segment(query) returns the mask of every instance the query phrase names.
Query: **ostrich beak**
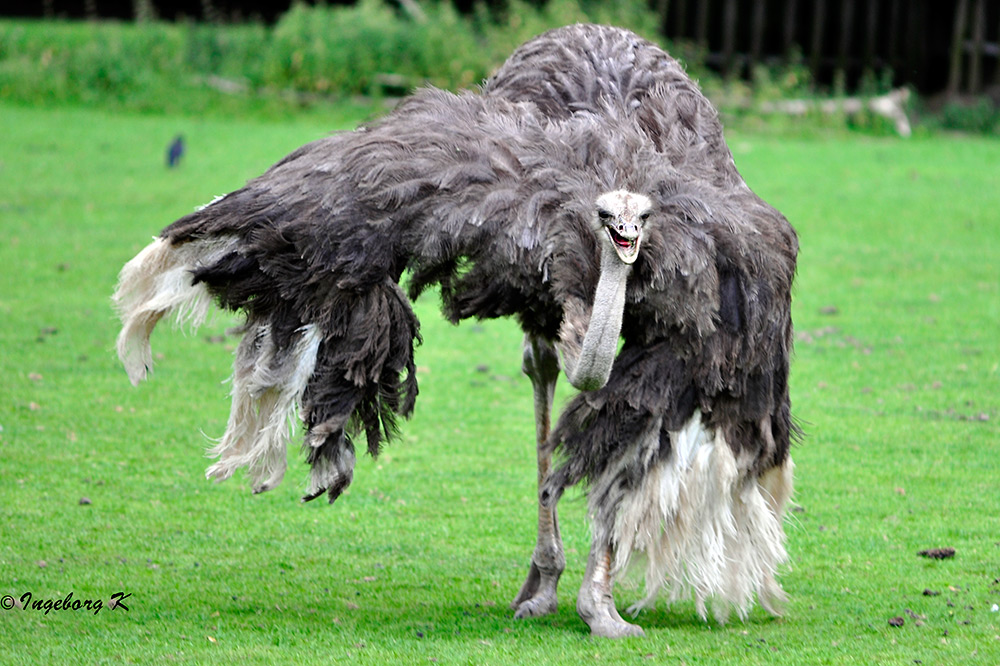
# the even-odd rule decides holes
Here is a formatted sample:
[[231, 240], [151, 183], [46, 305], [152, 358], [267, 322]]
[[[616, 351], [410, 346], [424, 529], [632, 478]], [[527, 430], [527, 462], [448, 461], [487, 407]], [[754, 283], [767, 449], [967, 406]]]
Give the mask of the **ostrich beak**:
[[625, 216], [605, 222], [605, 228], [612, 245], [621, 261], [626, 264], [633, 264], [637, 259], [641, 242], [642, 224]]

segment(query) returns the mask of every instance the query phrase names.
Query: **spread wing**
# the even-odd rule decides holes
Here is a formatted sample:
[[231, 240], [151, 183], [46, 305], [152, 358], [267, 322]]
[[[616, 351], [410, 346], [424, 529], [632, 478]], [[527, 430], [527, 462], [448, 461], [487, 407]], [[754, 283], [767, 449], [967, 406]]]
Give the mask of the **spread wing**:
[[[397, 282], [407, 273], [412, 297], [432, 284], [440, 284], [446, 314], [453, 319], [517, 314], [525, 328], [554, 338], [562, 318], [562, 304], [571, 299], [587, 300], [597, 280], [597, 250], [588, 220], [598, 192], [613, 189], [627, 169], [612, 157], [642, 142], [634, 132], [615, 133], [602, 118], [583, 116], [556, 123], [531, 105], [477, 95], [425, 90], [412, 97], [386, 118], [355, 131], [337, 134], [301, 147], [242, 188], [163, 229], [161, 239], [198, 288], [203, 288], [223, 306], [244, 313], [247, 321], [234, 379], [234, 415], [241, 390], [250, 398], [274, 390], [288, 403], [300, 402], [313, 478], [307, 498], [329, 491], [332, 500], [348, 484], [353, 463], [354, 437], [364, 430], [371, 454], [394, 429], [396, 415], [409, 415], [417, 393], [413, 346], [419, 339], [419, 324]], [[274, 446], [259, 448], [254, 430], [234, 416], [219, 447], [218, 476], [230, 475], [234, 466], [249, 465], [260, 489], [271, 488], [279, 477]], [[308, 363], [295, 355], [310, 349]], [[250, 370], [271, 365], [270, 374]], [[267, 447], [271, 454], [253, 453]]]

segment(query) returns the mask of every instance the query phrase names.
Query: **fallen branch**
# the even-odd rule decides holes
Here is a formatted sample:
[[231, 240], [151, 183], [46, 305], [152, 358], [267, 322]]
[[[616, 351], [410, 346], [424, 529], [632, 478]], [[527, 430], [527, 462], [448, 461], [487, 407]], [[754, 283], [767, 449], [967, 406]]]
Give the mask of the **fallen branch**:
[[909, 98], [910, 92], [905, 88], [901, 88], [884, 95], [868, 98], [854, 97], [820, 100], [797, 99], [762, 103], [756, 108], [763, 113], [781, 113], [798, 116], [817, 111], [827, 114], [856, 114], [867, 110], [892, 121], [898, 134], [908, 138], [912, 132], [911, 127], [905, 112], [905, 105]]

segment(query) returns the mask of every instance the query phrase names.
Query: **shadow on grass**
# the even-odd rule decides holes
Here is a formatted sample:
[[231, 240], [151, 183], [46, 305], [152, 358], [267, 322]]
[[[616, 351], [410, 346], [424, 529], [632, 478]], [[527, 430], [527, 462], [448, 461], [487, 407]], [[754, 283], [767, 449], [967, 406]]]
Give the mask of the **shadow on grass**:
[[[412, 601], [395, 603], [389, 598], [365, 595], [345, 590], [331, 593], [311, 604], [305, 599], [285, 599], [285, 603], [259, 598], [260, 604], [241, 597], [218, 607], [220, 622], [269, 632], [301, 631], [338, 634], [376, 634], [382, 638], [442, 640], [454, 639], [490, 641], [507, 635], [544, 640], [554, 638], [590, 638], [589, 628], [575, 612], [575, 594], [565, 596], [556, 613], [538, 618], [516, 619], [506, 601], [468, 602], [441, 601], [441, 594], [431, 591], [410, 597]], [[712, 619], [705, 621], [698, 616], [691, 601], [642, 611], [636, 618], [623, 612], [625, 619], [642, 627], [650, 636], [665, 633], [698, 636], [717, 631], [742, 632], [759, 630], [786, 622], [756, 608], [744, 622], [734, 617], [727, 625], [720, 625]], [[387, 590], [389, 597], [411, 592], [411, 590]]]

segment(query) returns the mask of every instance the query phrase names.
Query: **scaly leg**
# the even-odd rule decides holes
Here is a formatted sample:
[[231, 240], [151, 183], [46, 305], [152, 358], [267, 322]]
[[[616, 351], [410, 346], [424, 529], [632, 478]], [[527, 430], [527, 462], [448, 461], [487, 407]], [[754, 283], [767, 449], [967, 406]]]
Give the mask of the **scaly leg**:
[[[565, 567], [565, 560], [555, 507], [543, 507], [539, 502], [537, 544], [533, 554], [528, 577], [511, 605], [516, 618], [535, 617], [555, 612], [557, 605], [557, 589], [558, 581]], [[534, 395], [538, 465], [538, 482], [539, 490], [551, 468], [551, 457], [544, 446], [549, 434], [550, 418], [555, 386], [559, 372], [558, 356], [551, 344], [543, 340], [525, 336], [522, 370], [532, 381]]]
[[612, 559], [612, 547], [604, 541], [595, 538], [588, 558], [588, 562], [582, 585], [578, 596], [577, 607], [578, 614], [589, 626], [593, 636], [612, 638], [631, 637], [640, 637], [645, 635], [641, 627], [627, 622], [618, 613], [613, 598], [610, 571]]

